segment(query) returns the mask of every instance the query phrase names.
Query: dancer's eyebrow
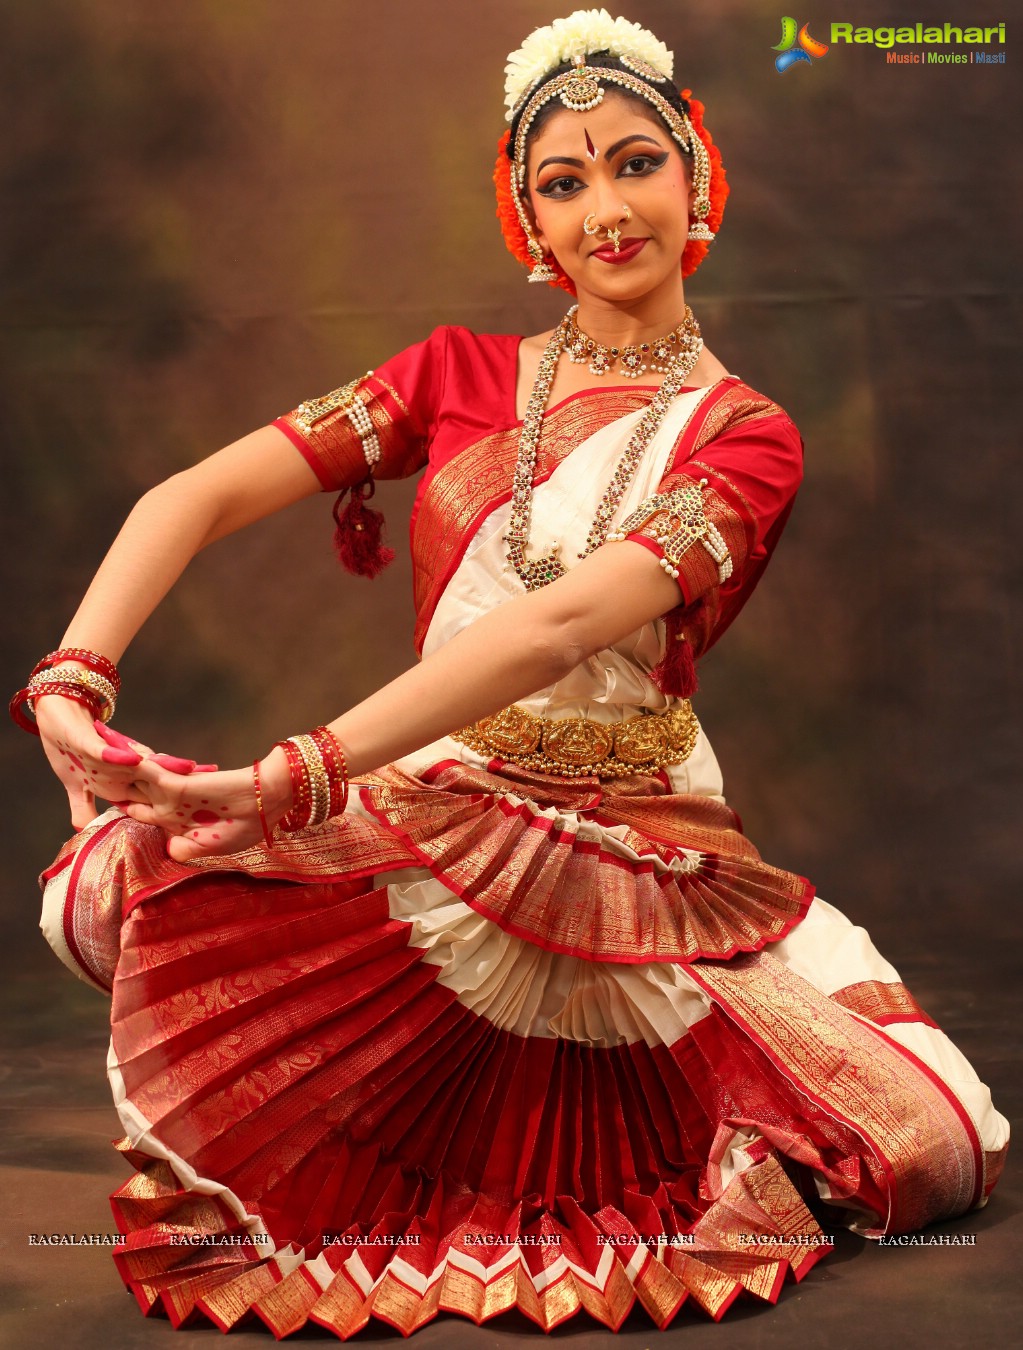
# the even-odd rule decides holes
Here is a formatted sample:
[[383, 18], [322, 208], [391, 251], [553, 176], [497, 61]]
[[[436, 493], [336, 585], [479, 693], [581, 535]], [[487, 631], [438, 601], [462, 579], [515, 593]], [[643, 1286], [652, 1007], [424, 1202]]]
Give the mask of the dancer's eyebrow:
[[652, 145], [659, 149], [663, 148], [660, 143], [651, 138], [637, 133], [633, 133], [622, 138], [617, 141], [604, 152], [605, 158], [610, 159], [620, 150], [631, 142], [636, 141]]
[[574, 167], [583, 168], [585, 167], [582, 160], [566, 156], [553, 156], [544, 159], [537, 167], [537, 173], [549, 164], [567, 164]]

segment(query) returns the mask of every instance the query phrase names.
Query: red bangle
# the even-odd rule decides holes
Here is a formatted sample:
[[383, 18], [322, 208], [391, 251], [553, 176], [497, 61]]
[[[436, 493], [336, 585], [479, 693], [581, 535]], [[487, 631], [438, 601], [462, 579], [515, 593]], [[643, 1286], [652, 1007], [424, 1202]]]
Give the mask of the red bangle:
[[37, 723], [28, 719], [22, 710], [33, 700], [50, 695], [56, 695], [78, 703], [88, 709], [92, 714], [94, 719], [99, 719], [103, 705], [98, 697], [77, 685], [56, 683], [41, 692], [33, 691], [26, 687], [18, 691], [11, 700], [9, 706], [10, 716], [19, 727], [37, 736], [41, 735]]
[[106, 679], [113, 690], [113, 698], [119, 693], [121, 685], [120, 675], [114, 663], [102, 654], [83, 648], [61, 648], [50, 652], [34, 666], [26, 686], [16, 692], [9, 704], [9, 712], [12, 719], [20, 728], [38, 736], [39, 732], [37, 724], [25, 715], [24, 708], [31, 704], [34, 713], [34, 700], [45, 695], [53, 694], [74, 701], [87, 708], [95, 719], [108, 720], [113, 711], [113, 699], [102, 698], [79, 682], [55, 680], [41, 691], [31, 687], [33, 678], [63, 661], [76, 662]]
[[272, 832], [269, 826], [263, 803], [259, 767], [260, 762], [258, 758], [253, 764], [254, 788], [256, 805], [264, 841], [268, 849], [274, 848]]
[[297, 747], [291, 741], [285, 740], [276, 743], [273, 748], [282, 748], [287, 758], [292, 790], [292, 807], [278, 823], [283, 830], [290, 832], [300, 829], [309, 821], [312, 811], [312, 795], [305, 764]]
[[311, 733], [327, 769], [330, 791], [329, 817], [341, 815], [345, 811], [349, 795], [349, 783], [346, 757], [340, 742], [328, 726], [320, 726]]
[[39, 737], [40, 733], [37, 724], [26, 716], [22, 710], [29, 701], [32, 696], [29, 689], [25, 687], [16, 692], [9, 704], [9, 714], [16, 724], [22, 729]]

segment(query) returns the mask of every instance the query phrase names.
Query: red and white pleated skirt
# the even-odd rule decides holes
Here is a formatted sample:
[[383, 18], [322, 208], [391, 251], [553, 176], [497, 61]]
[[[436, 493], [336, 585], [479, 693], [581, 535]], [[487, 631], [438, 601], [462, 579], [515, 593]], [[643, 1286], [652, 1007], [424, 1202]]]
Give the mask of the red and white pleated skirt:
[[141, 1307], [179, 1325], [207, 1319], [224, 1330], [260, 1318], [279, 1338], [312, 1322], [346, 1339], [376, 1317], [408, 1334], [445, 1309], [479, 1322], [516, 1306], [546, 1331], [581, 1311], [617, 1330], [637, 1299], [661, 1328], [684, 1306], [717, 1320], [739, 1295], [774, 1303], [788, 1274], [800, 1280], [825, 1253], [840, 1223], [869, 1236], [908, 1231], [984, 1204], [1003, 1163], [1009, 1130], [968, 1063], [921, 1009], [865, 935], [799, 878], [764, 864], [720, 799], [676, 792], [664, 774], [610, 782], [567, 780], [450, 758], [413, 772], [396, 765], [360, 781], [345, 817], [263, 849], [183, 867], [166, 859], [161, 832], [111, 812], [69, 843], [45, 876], [44, 932], [70, 966], [113, 997], [108, 1073], [125, 1136], [117, 1145], [135, 1172], [111, 1199], [122, 1241], [114, 1260]]

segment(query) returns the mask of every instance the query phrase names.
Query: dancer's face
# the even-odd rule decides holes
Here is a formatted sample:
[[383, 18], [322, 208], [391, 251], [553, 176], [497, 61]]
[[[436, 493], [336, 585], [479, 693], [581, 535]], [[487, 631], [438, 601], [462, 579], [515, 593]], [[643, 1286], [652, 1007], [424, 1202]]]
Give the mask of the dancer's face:
[[[687, 239], [692, 192], [685, 158], [656, 112], [641, 100], [610, 89], [596, 108], [582, 113], [560, 107], [544, 122], [527, 147], [527, 190], [539, 243], [554, 256], [575, 285], [581, 303], [586, 296], [613, 303], [630, 304], [660, 289], [676, 288], [681, 297], [681, 258]], [[619, 252], [616, 256], [607, 230], [620, 229]], [[599, 227], [596, 234], [587, 234], [582, 226], [586, 220]]]

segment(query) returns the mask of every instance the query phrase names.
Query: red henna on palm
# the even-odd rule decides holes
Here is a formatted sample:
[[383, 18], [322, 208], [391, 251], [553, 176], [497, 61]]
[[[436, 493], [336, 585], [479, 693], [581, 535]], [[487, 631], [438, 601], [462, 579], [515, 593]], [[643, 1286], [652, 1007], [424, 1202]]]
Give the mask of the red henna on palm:
[[220, 818], [215, 812], [201, 809], [194, 812], [192, 818], [195, 823], [201, 825], [206, 825], [218, 822]]

